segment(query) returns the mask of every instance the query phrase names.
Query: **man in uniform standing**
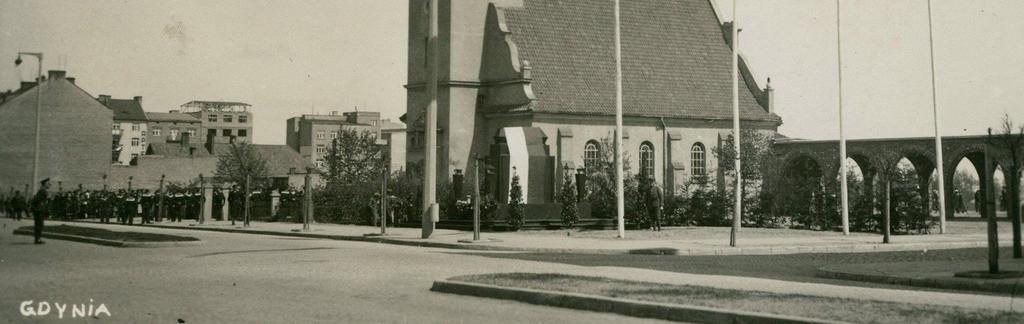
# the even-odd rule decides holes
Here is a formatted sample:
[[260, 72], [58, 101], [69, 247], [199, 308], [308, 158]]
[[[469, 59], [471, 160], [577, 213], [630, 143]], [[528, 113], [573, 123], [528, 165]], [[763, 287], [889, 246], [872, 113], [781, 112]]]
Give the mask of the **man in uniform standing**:
[[16, 221], [20, 221], [26, 208], [26, 202], [25, 197], [23, 197], [20, 191], [15, 191], [14, 195], [11, 200], [12, 210]]
[[657, 231], [661, 231], [661, 221], [663, 209], [663, 195], [661, 189], [653, 178], [651, 178], [646, 181], [650, 184], [648, 186], [647, 202], [648, 214], [652, 223], [652, 230]]
[[40, 188], [31, 201], [31, 205], [34, 219], [34, 244], [41, 244], [45, 243], [41, 239], [45, 219], [49, 213], [47, 204], [48, 200], [47, 192], [49, 188], [49, 178], [40, 181]]

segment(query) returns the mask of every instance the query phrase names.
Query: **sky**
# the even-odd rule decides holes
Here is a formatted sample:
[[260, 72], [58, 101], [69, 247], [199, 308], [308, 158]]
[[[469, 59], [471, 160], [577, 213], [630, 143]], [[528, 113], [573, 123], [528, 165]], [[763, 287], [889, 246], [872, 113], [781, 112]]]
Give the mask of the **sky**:
[[[37, 64], [30, 57], [18, 68], [12, 63], [18, 51], [44, 51], [44, 69], [64, 69], [87, 92], [125, 98], [142, 95], [146, 111], [169, 111], [191, 100], [243, 101], [253, 105], [256, 143], [284, 144], [286, 119], [303, 113], [359, 110], [380, 111], [385, 118], [397, 119], [405, 111], [407, 0], [260, 1], [0, 0], [0, 61], [11, 61], [0, 65], [0, 90], [17, 88], [19, 80], [32, 80]], [[934, 136], [927, 0], [841, 0], [841, 15], [844, 126], [847, 138]], [[1024, 92], [1024, 0], [933, 0], [933, 12], [937, 101], [943, 136], [982, 134], [1008, 113], [1019, 123], [1024, 123], [1024, 104], [1013, 96]], [[836, 15], [834, 0], [739, 0], [740, 49], [761, 84], [770, 76], [777, 95], [776, 111], [785, 121], [779, 132], [795, 138], [832, 139], [839, 138]], [[731, 20], [732, 0], [715, 0], [724, 19]]]

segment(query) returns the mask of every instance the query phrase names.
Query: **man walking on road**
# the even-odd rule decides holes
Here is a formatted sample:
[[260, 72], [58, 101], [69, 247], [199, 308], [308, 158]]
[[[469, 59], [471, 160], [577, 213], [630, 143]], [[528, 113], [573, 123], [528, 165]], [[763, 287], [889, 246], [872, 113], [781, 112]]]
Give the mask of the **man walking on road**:
[[48, 200], [47, 194], [49, 187], [49, 178], [40, 181], [40, 187], [38, 191], [32, 199], [31, 204], [34, 221], [34, 244], [41, 244], [45, 243], [41, 239], [45, 219], [49, 213], [47, 204]]

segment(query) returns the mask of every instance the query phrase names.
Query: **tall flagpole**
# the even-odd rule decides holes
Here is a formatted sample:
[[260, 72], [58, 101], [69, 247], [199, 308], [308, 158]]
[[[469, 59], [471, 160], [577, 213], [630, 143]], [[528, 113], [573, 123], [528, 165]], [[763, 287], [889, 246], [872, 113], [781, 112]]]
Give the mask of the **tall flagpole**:
[[940, 124], [939, 113], [937, 108], [936, 91], [936, 78], [935, 73], [934, 50], [932, 19], [931, 0], [928, 0], [929, 41], [930, 47], [931, 75], [933, 110], [934, 120], [936, 161], [938, 185], [938, 192], [940, 224], [940, 235], [946, 232], [946, 213], [943, 161], [942, 142], [940, 132]]
[[838, 93], [839, 123], [840, 151], [839, 161], [840, 165], [841, 181], [842, 227], [844, 235], [849, 235], [849, 211], [847, 169], [847, 157], [846, 142], [844, 128], [844, 112], [842, 102], [842, 66], [841, 43], [840, 20], [840, 0], [836, 0], [836, 23], [837, 45]]
[[622, 77], [621, 54], [620, 15], [620, 0], [614, 0], [615, 29], [615, 53], [616, 75], [616, 120], [615, 143], [616, 188], [617, 206], [617, 225], [619, 238], [624, 238], [625, 234], [624, 227], [624, 188], [622, 152], [622, 143], [623, 123], [622, 108], [623, 104], [622, 95]]
[[438, 65], [439, 52], [438, 37], [439, 33], [438, 14], [439, 0], [430, 0], [429, 5], [430, 22], [429, 26], [427, 74], [426, 79], [426, 89], [429, 99], [429, 103], [426, 109], [425, 144], [423, 191], [423, 207], [421, 238], [429, 238], [433, 232], [434, 226], [438, 219], [438, 212], [436, 202], [436, 183], [437, 169], [436, 165], [437, 145], [437, 121]]
[[730, 234], [730, 246], [735, 247], [737, 243], [737, 235], [741, 225], [742, 203], [742, 178], [740, 153], [741, 149], [739, 107], [738, 59], [739, 33], [736, 4], [737, 0], [733, 0], [732, 27], [732, 67], [733, 113], [734, 117], [733, 128], [733, 138], [735, 155], [734, 159], [735, 179], [735, 203], [732, 228]]

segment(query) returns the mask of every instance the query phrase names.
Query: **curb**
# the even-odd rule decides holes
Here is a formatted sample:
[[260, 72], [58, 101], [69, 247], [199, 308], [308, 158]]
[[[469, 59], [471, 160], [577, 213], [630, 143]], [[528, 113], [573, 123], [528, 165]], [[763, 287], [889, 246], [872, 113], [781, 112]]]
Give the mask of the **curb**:
[[539, 290], [533, 289], [504, 287], [492, 285], [444, 280], [434, 281], [431, 291], [454, 294], [517, 301], [531, 304], [619, 314], [634, 317], [658, 319], [683, 322], [716, 323], [844, 323], [826, 320], [754, 312], [720, 309], [707, 307], [651, 302], [582, 294]]
[[866, 282], [917, 287], [945, 289], [959, 291], [966, 291], [985, 292], [1014, 295], [1024, 292], [1024, 285], [1018, 288], [1016, 284], [1002, 284], [978, 279], [956, 278], [951, 275], [948, 279], [916, 277], [893, 276], [878, 274], [869, 274], [846, 272], [836, 270], [825, 267], [821, 267], [816, 272], [816, 276], [822, 278]]
[[[202, 240], [196, 241], [153, 242], [133, 242], [110, 240], [76, 235], [47, 232], [44, 231], [41, 236], [50, 239], [64, 240], [108, 246], [127, 248], [152, 248], [171, 247], [194, 246], [202, 244]], [[14, 230], [13, 234], [18, 235], [32, 236], [35, 234], [30, 230], [19, 230]]]

